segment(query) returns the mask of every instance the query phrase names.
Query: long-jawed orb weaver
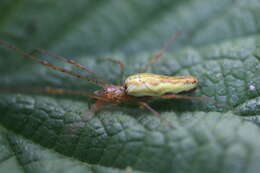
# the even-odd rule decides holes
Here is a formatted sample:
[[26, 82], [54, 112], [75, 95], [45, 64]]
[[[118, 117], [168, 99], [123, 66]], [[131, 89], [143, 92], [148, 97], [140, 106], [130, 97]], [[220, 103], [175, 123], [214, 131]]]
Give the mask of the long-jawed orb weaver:
[[[183, 95], [180, 95], [180, 93], [194, 90], [198, 85], [198, 79], [192, 76], [168, 76], [160, 75], [149, 73], [143, 73], [150, 66], [160, 59], [160, 58], [168, 47], [170, 42], [171, 41], [175, 40], [179, 33], [176, 33], [156, 55], [151, 57], [140, 73], [128, 76], [124, 81], [122, 85], [115, 85], [106, 83], [96, 80], [90, 78], [65, 69], [54, 65], [46, 61], [41, 60], [3, 41], [0, 41], [0, 46], [4, 47], [34, 61], [35, 62], [43, 65], [51, 69], [65, 73], [79, 79], [87, 81], [97, 85], [104, 88], [93, 93], [89, 93], [85, 91], [72, 90], [66, 89], [56, 88], [52, 88], [32, 89], [28, 92], [38, 93], [55, 94], [67, 94], [85, 96], [93, 98], [96, 100], [96, 103], [91, 106], [91, 111], [94, 113], [100, 110], [104, 105], [111, 104], [131, 103], [138, 104], [141, 108], [145, 108], [152, 112], [155, 115], [159, 117], [161, 115], [145, 102], [156, 99], [183, 99], [200, 100], [202, 101], [209, 100], [209, 98], [201, 97], [195, 97]], [[52, 54], [42, 49], [34, 49], [37, 51], [59, 60], [70, 64], [84, 71], [95, 74], [86, 67], [80, 64], [73, 60], [67, 59], [63, 57]], [[122, 75], [124, 72], [124, 64], [119, 61], [111, 59], [106, 59], [119, 65], [121, 70]], [[7, 91], [16, 91], [11, 89], [4, 89]], [[19, 88], [17, 91], [19, 92]]]

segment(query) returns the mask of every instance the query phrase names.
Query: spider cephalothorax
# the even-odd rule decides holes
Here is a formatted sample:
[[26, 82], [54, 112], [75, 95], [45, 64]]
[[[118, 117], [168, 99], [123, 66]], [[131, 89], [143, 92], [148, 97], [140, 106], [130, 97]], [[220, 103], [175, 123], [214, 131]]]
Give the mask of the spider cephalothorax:
[[[99, 90], [95, 92], [95, 94], [101, 97], [107, 98], [105, 99], [107, 100], [106, 102], [114, 104], [117, 104], [121, 103], [127, 99], [128, 97], [127, 93], [124, 91], [126, 91], [124, 87], [122, 86], [111, 85], [107, 85], [101, 90]], [[129, 98], [130, 100], [130, 97]]]

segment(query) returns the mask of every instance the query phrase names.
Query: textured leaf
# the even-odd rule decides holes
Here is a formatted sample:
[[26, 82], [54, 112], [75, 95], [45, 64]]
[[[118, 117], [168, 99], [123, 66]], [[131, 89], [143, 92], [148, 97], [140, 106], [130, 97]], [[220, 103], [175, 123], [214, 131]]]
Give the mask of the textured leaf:
[[19, 137], [12, 133], [8, 132], [3, 128], [1, 128], [0, 142], [1, 146], [1, 155], [0, 157], [1, 161], [0, 168], [2, 172], [52, 172], [71, 172], [76, 173], [80, 172], [89, 173], [103, 173], [101, 172], [108, 173], [114, 172], [123, 173], [128, 171], [121, 171], [113, 169], [103, 167], [99, 166], [92, 166], [85, 163], [70, 159], [53, 152], [49, 150], [45, 149]]
[[152, 116], [141, 115], [136, 119], [130, 116], [124, 115], [117, 113], [112, 114], [108, 112], [94, 117], [86, 118], [84, 105], [80, 102], [65, 100], [57, 100], [46, 97], [2, 96], [1, 108], [2, 112], [1, 121], [5, 127], [45, 147], [58, 152], [66, 156], [89, 163], [122, 168], [130, 166], [136, 169], [158, 172], [170, 172], [177, 171], [182, 172], [203, 170], [221, 172], [228, 170], [235, 172], [241, 169], [246, 171], [253, 170], [257, 170], [260, 157], [260, 153], [259, 148], [260, 144], [259, 135], [259, 129], [251, 123], [245, 123], [231, 113], [206, 113], [202, 112], [184, 113], [178, 115], [173, 113], [165, 113], [161, 120]]
[[[208, 97], [217, 101], [217, 103], [182, 100], [161, 100], [150, 104], [162, 114], [162, 118], [153, 117], [150, 112], [126, 105], [105, 108], [98, 116], [91, 117], [88, 108], [92, 102], [89, 98], [69, 96], [48, 96], [28, 94], [0, 93], [0, 172], [139, 172], [258, 172], [260, 156], [260, 131], [259, 127], [260, 103], [260, 38], [259, 34], [260, 0], [201, 0], [179, 1], [165, 0], [161, 1], [137, 0], [130, 1], [80, 0], [72, 1], [11, 0], [1, 0], [0, 5], [0, 38], [29, 52], [38, 47], [50, 50], [56, 54], [75, 59], [93, 70], [107, 82], [115, 84], [120, 82], [119, 67], [101, 59], [109, 57], [120, 60], [126, 64], [126, 75], [135, 74], [156, 51], [160, 49], [173, 33], [181, 30], [181, 35], [162, 58], [148, 71], [160, 74], [173, 75], [194, 75], [200, 80], [200, 86], [192, 95]], [[62, 73], [50, 70], [45, 67], [0, 47], [0, 86], [14, 88], [56, 87], [85, 90], [91, 92], [97, 89], [98, 87], [83, 81], [76, 80]], [[65, 63], [57, 62], [53, 58], [47, 59], [55, 64], [79, 72], [79, 71]], [[44, 59], [43, 55], [35, 54]]]

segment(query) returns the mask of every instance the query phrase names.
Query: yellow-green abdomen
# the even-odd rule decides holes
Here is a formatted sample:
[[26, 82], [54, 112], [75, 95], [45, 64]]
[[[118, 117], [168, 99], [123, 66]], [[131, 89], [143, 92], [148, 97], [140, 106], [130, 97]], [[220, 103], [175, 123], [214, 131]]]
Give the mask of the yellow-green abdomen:
[[195, 77], [191, 76], [166, 76], [148, 73], [139, 73], [141, 74], [132, 75], [128, 77], [125, 81], [125, 83], [126, 91], [128, 95], [137, 96], [159, 96], [163, 95], [167, 93], [177, 94], [181, 92], [188, 91], [189, 91], [197, 87], [198, 83], [198, 81]]

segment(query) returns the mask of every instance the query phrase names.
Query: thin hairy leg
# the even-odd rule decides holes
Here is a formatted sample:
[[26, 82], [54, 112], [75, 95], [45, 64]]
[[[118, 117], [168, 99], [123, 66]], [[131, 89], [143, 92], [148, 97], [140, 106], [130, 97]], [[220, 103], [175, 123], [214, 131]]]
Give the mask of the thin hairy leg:
[[89, 77], [83, 76], [82, 76], [76, 73], [62, 68], [54, 65], [46, 61], [39, 60], [39, 59], [23, 51], [22, 50], [10, 45], [9, 44], [4, 42], [0, 40], [0, 46], [2, 46], [19, 54], [22, 55], [27, 58], [31, 59], [33, 61], [43, 65], [51, 69], [65, 73], [70, 75], [74, 77], [82, 80], [86, 80], [87, 81], [98, 85], [103, 87], [107, 85], [106, 83], [100, 82], [96, 80], [88, 78]]
[[208, 101], [212, 101], [211, 99], [204, 97], [195, 97], [191, 96], [181, 95], [168, 94], [166, 95], [161, 96], [158, 98], [167, 99], [186, 99], [193, 100]]
[[180, 32], [177, 32], [173, 34], [171, 38], [167, 41], [163, 47], [164, 48], [161, 48], [157, 54], [149, 58], [148, 62], [144, 67], [139, 70], [140, 73], [146, 72], [150, 66], [151, 66], [158, 61], [161, 57], [162, 56], [163, 56], [166, 51], [174, 40], [178, 39], [177, 38], [180, 34]]
[[119, 65], [120, 69], [121, 83], [123, 86], [124, 80], [124, 76], [125, 68], [123, 62], [121, 62], [121, 61], [109, 58], [107, 58], [103, 60], [108, 61], [109, 61], [118, 65]]
[[53, 88], [48, 87], [44, 88], [0, 88], [0, 93], [10, 93], [8, 92], [15, 93], [13, 92], [20, 93], [27, 93], [40, 94], [44, 94], [61, 95], [73, 95], [84, 96], [100, 100], [107, 101], [109, 101], [106, 98], [89, 93], [84, 91], [74, 90], [65, 89], [59, 88]]
[[101, 100], [97, 100], [96, 103], [95, 102], [92, 106], [91, 104], [91, 110], [90, 108], [91, 112], [93, 112], [95, 114], [97, 112], [101, 109], [102, 109], [102, 108], [106, 103], [105, 102]]
[[221, 103], [220, 103], [213, 99], [205, 97], [198, 97], [190, 96], [182, 95], [166, 94], [168, 95], [164, 95], [157, 98], [160, 99], [158, 98], [167, 99], [184, 99], [193, 100], [204, 101], [212, 103], [219, 106], [223, 107], [227, 109], [231, 109], [233, 108], [228, 105]]
[[145, 108], [152, 112], [156, 117], [160, 117], [160, 113], [159, 113], [156, 111], [146, 103], [144, 102], [138, 102], [138, 104], [139, 104], [141, 108]]
[[93, 74], [93, 75], [97, 76], [97, 74], [91, 70], [84, 66], [80, 64], [73, 60], [69, 59], [66, 58], [61, 56], [55, 55], [54, 54], [42, 49], [38, 48], [36, 48], [35, 51], [37, 51], [43, 54], [45, 54], [49, 56], [64, 62], [66, 62], [73, 65], [78, 68], [89, 73]]

